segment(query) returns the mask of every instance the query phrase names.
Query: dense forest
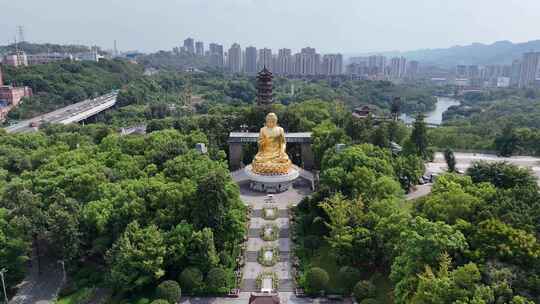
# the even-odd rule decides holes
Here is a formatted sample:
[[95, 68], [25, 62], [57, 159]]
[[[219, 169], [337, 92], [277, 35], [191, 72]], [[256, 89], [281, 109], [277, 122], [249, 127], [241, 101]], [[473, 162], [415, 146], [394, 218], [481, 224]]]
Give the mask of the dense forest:
[[359, 303], [532, 303], [540, 301], [540, 246], [537, 237], [540, 230], [539, 193], [537, 182], [530, 172], [504, 163], [496, 164], [477, 163], [463, 175], [449, 174], [438, 177], [431, 194], [412, 203], [405, 203], [396, 179], [396, 161], [384, 150], [368, 145], [356, 145], [337, 154], [333, 151], [325, 154], [321, 171], [321, 189], [297, 206], [295, 231], [297, 243], [296, 252], [301, 259], [301, 269], [298, 280], [309, 294], [330, 293], [353, 294]]
[[2, 135], [0, 139], [2, 175], [0, 206], [0, 226], [6, 238], [1, 238], [0, 262], [8, 268], [8, 282], [13, 286], [22, 276], [30, 246], [48, 246], [53, 255], [63, 260], [75, 280], [68, 288], [74, 290], [104, 284], [112, 287], [121, 295], [142, 291], [166, 279], [181, 281], [183, 292], [197, 294], [224, 294], [235, 284], [233, 272], [245, 232], [246, 208], [239, 198], [238, 186], [231, 180], [223, 154], [200, 155], [194, 148], [196, 143], [207, 143], [207, 137], [200, 132], [181, 133], [175, 130], [166, 130], [152, 133], [147, 136], [119, 136], [103, 125], [84, 126], [50, 126], [42, 132], [22, 135]]

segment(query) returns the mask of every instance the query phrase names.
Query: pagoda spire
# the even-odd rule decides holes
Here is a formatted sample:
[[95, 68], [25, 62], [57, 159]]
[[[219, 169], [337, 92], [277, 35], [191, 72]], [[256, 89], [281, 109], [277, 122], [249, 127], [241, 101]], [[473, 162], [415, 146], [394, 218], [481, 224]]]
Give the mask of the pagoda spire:
[[262, 106], [269, 105], [273, 103], [272, 93], [273, 89], [272, 81], [273, 77], [272, 73], [264, 65], [263, 68], [258, 74], [257, 77], [257, 105]]

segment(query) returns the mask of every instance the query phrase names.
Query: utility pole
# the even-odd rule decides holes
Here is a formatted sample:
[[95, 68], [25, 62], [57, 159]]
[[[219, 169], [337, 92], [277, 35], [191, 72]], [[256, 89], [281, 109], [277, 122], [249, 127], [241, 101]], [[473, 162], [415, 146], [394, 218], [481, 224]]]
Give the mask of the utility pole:
[[66, 281], [66, 277], [65, 264], [64, 260], [60, 260], [57, 262], [61, 265], [62, 269], [63, 276], [62, 283], [64, 285]]
[[0, 277], [2, 282], [4, 297], [5, 303], [8, 304], [8, 301], [6, 288], [4, 275], [7, 271], [6, 268], [2, 268], [0, 271]]

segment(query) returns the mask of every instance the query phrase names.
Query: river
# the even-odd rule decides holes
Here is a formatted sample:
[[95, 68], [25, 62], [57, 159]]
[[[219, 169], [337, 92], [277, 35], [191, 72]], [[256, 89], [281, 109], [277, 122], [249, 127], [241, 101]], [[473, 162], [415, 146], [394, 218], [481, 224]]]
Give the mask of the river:
[[[448, 108], [452, 106], [458, 105], [461, 103], [457, 100], [452, 98], [446, 97], [437, 97], [436, 109], [432, 111], [425, 113], [426, 117], [424, 122], [431, 124], [438, 125], [442, 124], [442, 118], [443, 114]], [[415, 117], [403, 113], [400, 117], [405, 123], [411, 123], [415, 121]]]

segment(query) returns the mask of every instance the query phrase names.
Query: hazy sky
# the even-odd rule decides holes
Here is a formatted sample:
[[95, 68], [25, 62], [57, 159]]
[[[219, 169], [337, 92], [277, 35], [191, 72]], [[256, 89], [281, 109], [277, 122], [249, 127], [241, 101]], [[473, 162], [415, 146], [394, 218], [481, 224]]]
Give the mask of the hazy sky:
[[251, 44], [260, 47], [280, 48], [285, 46], [296, 50], [307, 45], [315, 47], [322, 52], [337, 52], [350, 53], [444, 47], [475, 42], [491, 43], [498, 40], [508, 40], [519, 42], [540, 38], [540, 0], [312, 0], [45, 0], [0, 0], [0, 9], [4, 12], [0, 20], [0, 45], [12, 41], [18, 24], [24, 26], [27, 40], [39, 42], [95, 44], [111, 49], [116, 38], [120, 50], [137, 49], [144, 51], [167, 50], [180, 43], [188, 36], [204, 41], [206, 45], [210, 42], [224, 43], [226, 49], [235, 41], [244, 47]]

